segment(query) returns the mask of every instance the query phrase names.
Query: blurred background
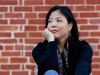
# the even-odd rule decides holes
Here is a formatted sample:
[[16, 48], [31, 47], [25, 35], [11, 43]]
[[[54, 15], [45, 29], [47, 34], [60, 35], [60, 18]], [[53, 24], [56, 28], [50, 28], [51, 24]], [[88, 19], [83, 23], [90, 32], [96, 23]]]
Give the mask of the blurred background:
[[0, 0], [0, 75], [36, 75], [36, 66], [35, 62], [32, 57], [32, 51], [34, 47], [39, 43], [37, 42], [42, 42], [43, 40], [42, 36], [42, 32], [45, 28], [45, 18], [47, 13], [52, 6], [56, 5], [60, 5], [69, 7], [74, 15], [75, 18], [77, 22], [79, 31], [80, 33], [80, 40], [86, 40], [91, 46], [93, 48], [92, 71], [91, 75], [100, 75], [100, 0]]

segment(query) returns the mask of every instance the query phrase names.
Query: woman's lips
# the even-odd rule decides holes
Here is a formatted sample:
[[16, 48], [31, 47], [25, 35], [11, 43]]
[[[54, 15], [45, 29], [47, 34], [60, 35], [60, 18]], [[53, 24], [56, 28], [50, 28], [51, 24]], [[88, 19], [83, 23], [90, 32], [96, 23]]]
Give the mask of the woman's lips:
[[53, 33], [57, 32], [57, 30], [53, 30], [50, 32], [54, 32]]

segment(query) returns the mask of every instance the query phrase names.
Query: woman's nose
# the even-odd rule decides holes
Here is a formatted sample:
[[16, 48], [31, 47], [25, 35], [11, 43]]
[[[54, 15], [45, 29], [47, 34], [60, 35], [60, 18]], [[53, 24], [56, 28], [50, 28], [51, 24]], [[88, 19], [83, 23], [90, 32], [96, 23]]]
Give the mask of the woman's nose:
[[56, 27], [56, 22], [53, 22], [52, 25], [52, 27]]
[[56, 25], [52, 25], [52, 27], [56, 27]]

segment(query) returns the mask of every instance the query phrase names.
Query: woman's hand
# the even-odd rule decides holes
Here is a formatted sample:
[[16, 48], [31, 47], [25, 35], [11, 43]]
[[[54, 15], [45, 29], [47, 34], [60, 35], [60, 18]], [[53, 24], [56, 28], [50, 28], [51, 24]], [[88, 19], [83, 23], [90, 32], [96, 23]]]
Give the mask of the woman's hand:
[[42, 34], [44, 39], [46, 39], [48, 42], [56, 40], [54, 38], [54, 36], [48, 29], [47, 27], [43, 32]]

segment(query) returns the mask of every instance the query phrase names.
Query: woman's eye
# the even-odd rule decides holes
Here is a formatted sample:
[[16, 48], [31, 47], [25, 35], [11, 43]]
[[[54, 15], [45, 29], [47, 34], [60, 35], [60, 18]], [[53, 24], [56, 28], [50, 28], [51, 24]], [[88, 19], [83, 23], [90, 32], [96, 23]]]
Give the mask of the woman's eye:
[[49, 24], [51, 21], [48, 21]]
[[57, 22], [61, 22], [61, 20], [57, 20]]

